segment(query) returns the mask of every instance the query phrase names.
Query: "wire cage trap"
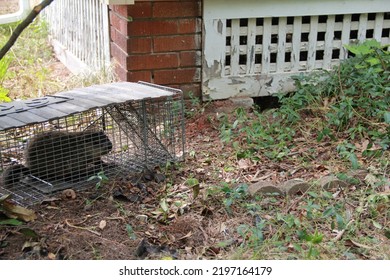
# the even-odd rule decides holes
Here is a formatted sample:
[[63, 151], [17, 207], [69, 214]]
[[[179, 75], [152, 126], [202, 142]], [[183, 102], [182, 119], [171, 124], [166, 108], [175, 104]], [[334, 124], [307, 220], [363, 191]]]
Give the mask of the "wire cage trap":
[[81, 189], [93, 185], [88, 179], [102, 171], [111, 179], [125, 177], [129, 174], [152, 168], [170, 161], [179, 161], [184, 159], [184, 105], [182, 91], [142, 82], [135, 83], [121, 82], [83, 88], [35, 99], [0, 104], [0, 170], [1, 176], [0, 195], [11, 194], [15, 202], [24, 205], [30, 205], [44, 200], [48, 194], [68, 188]]

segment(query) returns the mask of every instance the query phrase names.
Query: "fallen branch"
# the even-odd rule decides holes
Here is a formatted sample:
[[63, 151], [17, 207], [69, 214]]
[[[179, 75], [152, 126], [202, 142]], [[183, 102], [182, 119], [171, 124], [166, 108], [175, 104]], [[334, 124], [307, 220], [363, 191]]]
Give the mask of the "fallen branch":
[[42, 10], [53, 2], [53, 0], [45, 0], [40, 3], [40, 4], [36, 5], [26, 18], [18, 25], [11, 35], [11, 36], [7, 42], [0, 51], [0, 60], [2, 59], [11, 48], [14, 44], [25, 28], [33, 22], [34, 20]]

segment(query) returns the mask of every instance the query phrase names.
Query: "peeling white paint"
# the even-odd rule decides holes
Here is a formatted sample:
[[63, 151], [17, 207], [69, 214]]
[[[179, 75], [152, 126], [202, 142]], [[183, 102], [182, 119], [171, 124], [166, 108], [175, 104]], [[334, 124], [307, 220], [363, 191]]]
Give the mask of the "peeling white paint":
[[[343, 46], [352, 42], [366, 39], [366, 30], [374, 30], [372, 37], [385, 45], [390, 43], [390, 37], [381, 38], [382, 29], [390, 27], [390, 19], [384, 19], [384, 12], [389, 12], [388, 0], [297, 0], [293, 1], [287, 0], [244, 0], [239, 2], [235, 0], [204, 0], [203, 35], [202, 87], [204, 99], [223, 99], [232, 97], [255, 96], [269, 95], [280, 91], [287, 92], [294, 90], [293, 82], [290, 77], [299, 73], [304, 73], [318, 69], [329, 69], [338, 64], [340, 60], [345, 58], [347, 54]], [[351, 16], [346, 13], [362, 13], [359, 20], [351, 21]], [[376, 13], [375, 20], [367, 20], [367, 12]], [[350, 38], [350, 30], [355, 30], [359, 33], [356, 38]], [[345, 13], [341, 20], [336, 20], [336, 14]], [[310, 16], [309, 21], [303, 21], [303, 15]], [[340, 38], [334, 38], [335, 32], [341, 34]], [[241, 18], [245, 24], [240, 23]]]

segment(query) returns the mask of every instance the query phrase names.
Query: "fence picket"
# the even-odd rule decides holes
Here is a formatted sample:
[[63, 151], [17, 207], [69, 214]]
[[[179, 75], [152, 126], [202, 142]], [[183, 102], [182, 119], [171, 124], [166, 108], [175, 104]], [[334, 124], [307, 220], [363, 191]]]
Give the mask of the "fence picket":
[[81, 1], [63, 0], [55, 0], [48, 8], [44, 10], [44, 15], [49, 24], [49, 30], [52, 37], [59, 50], [57, 54], [62, 62], [75, 73], [84, 71], [89, 72], [99, 71], [105, 69], [110, 65], [109, 34], [108, 7], [100, 0], [85, 0]]

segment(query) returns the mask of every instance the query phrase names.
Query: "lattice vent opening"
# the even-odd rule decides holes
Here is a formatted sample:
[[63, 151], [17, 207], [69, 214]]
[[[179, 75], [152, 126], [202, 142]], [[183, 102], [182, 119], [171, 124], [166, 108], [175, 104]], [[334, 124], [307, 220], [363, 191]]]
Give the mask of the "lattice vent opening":
[[[0, 195], [11, 194], [16, 202], [25, 205], [29, 205], [42, 201], [50, 193], [68, 188], [83, 189], [94, 185], [97, 181], [87, 181], [90, 177], [103, 170], [110, 180], [118, 178], [126, 178], [147, 168], [153, 168], [168, 161], [181, 161], [184, 156], [184, 112], [182, 94], [178, 94], [160, 98], [152, 98], [115, 104], [110, 104], [101, 108], [96, 108], [62, 117], [52, 119], [48, 121], [0, 131], [0, 173], [3, 179], [0, 188]], [[4, 175], [10, 172], [16, 172], [11, 181], [4, 181]]]
[[390, 43], [390, 13], [370, 13], [366, 14], [351, 14], [285, 17], [247, 18], [225, 20], [226, 38], [223, 76], [232, 76], [277, 73], [289, 73], [307, 71], [318, 69], [330, 69], [341, 60], [347, 58], [348, 54], [343, 45], [370, 39], [374, 39], [385, 45]]

